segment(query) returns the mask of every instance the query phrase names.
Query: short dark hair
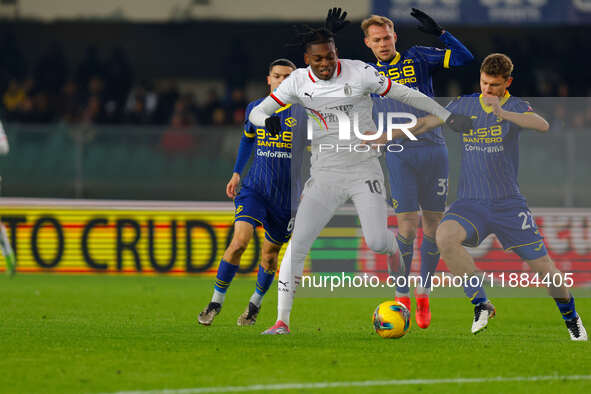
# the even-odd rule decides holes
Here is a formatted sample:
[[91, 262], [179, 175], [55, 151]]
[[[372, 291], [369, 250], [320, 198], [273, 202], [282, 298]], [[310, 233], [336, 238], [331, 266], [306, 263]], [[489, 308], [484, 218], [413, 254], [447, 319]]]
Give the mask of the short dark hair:
[[295, 64], [291, 61], [288, 59], [284, 58], [280, 58], [271, 62], [269, 66], [269, 73], [270, 73], [274, 66], [285, 66], [290, 67], [294, 70], [297, 68]]
[[480, 71], [492, 76], [501, 76], [506, 79], [510, 78], [513, 71], [514, 66], [511, 60], [507, 55], [500, 53], [494, 53], [489, 55], [483, 60]]

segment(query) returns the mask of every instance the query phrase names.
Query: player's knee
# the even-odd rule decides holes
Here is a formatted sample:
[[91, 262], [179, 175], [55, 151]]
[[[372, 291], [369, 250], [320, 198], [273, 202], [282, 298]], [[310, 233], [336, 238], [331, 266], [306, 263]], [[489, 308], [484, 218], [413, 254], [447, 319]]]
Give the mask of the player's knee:
[[270, 271], [274, 272], [277, 270], [278, 260], [278, 254], [276, 253], [269, 253], [267, 254], [263, 254], [261, 261], [262, 268], [266, 271]]
[[388, 250], [388, 241], [387, 237], [379, 237], [378, 236], [374, 237], [366, 238], [366, 243], [368, 247], [369, 248], [373, 251], [377, 253], [383, 253]]
[[440, 226], [439, 226], [436, 232], [436, 240], [437, 246], [443, 255], [444, 253], [450, 249], [461, 245], [461, 235], [450, 226], [448, 226], [444, 223]]
[[234, 255], [239, 255], [241, 256], [247, 248], [250, 241], [250, 237], [244, 236], [234, 236], [229, 246], [228, 247], [228, 252], [229, 252]]

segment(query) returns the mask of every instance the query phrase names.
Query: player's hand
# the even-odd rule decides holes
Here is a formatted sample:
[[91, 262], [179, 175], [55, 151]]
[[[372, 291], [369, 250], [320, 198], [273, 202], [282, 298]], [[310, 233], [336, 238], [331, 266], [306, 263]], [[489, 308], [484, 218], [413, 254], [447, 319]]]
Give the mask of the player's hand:
[[435, 20], [421, 10], [414, 8], [412, 8], [411, 16], [417, 19], [422, 25], [416, 27], [420, 30], [425, 33], [435, 35], [438, 37], [443, 33], [443, 29], [438, 24]]
[[276, 136], [281, 133], [281, 122], [279, 117], [277, 116], [270, 116], [272, 117], [268, 117], [265, 121], [265, 128], [267, 132], [273, 136]]
[[333, 8], [329, 9], [327, 17], [325, 23], [325, 28], [333, 33], [336, 33], [346, 27], [350, 22], [346, 20], [347, 12], [342, 12], [342, 8]]
[[459, 114], [454, 114], [452, 113], [447, 119], [445, 123], [454, 131], [460, 133], [466, 133], [470, 131], [473, 127], [473, 123], [471, 118], [467, 116]]
[[493, 112], [497, 117], [501, 118], [503, 117], [502, 115], [503, 111], [500, 105], [500, 102], [499, 97], [495, 96], [483, 96], [483, 100], [484, 104], [492, 107]]
[[233, 173], [232, 177], [231, 178], [226, 187], [226, 193], [228, 197], [232, 199], [236, 197], [238, 190], [238, 189], [240, 182], [240, 175], [237, 173]]

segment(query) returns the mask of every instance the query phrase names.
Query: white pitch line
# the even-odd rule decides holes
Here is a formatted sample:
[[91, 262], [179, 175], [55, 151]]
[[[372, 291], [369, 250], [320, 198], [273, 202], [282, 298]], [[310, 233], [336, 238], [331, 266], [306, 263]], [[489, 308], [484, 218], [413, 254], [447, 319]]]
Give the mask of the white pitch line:
[[265, 385], [233, 386], [204, 387], [196, 388], [153, 390], [142, 391], [138, 390], [134, 391], [121, 391], [112, 394], [190, 394], [213, 393], [246, 392], [276, 390], [288, 390], [292, 389], [305, 390], [330, 388], [351, 387], [390, 386], [413, 385], [451, 384], [472, 383], [509, 382], [527, 382], [561, 380], [591, 380], [591, 375], [570, 375], [566, 376], [552, 375], [550, 376], [540, 376], [494, 377], [472, 378], [434, 379], [387, 380], [336, 382], [300, 383], [270, 384]]

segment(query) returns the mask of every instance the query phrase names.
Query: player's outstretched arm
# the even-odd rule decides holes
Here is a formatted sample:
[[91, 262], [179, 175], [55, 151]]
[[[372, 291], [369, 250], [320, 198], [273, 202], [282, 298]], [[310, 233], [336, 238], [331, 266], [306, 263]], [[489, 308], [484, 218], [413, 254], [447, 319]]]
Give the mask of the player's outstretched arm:
[[[417, 124], [412, 128], [408, 129], [415, 137], [429, 131], [443, 123], [441, 119], [433, 115], [429, 115], [417, 119]], [[388, 142], [387, 134], [383, 133], [378, 139], [374, 140], [363, 141], [362, 143], [368, 145], [377, 146]], [[399, 129], [393, 129], [392, 132], [392, 140], [403, 139], [409, 138], [407, 137], [409, 136]], [[368, 131], [364, 134], [369, 135], [376, 134], [372, 131]]]
[[281, 106], [272, 96], [268, 96], [255, 107], [251, 111], [248, 118], [251, 123], [258, 127], [264, 127], [266, 119], [272, 116]]
[[415, 108], [429, 113], [436, 116], [445, 122], [452, 113], [443, 107], [430, 97], [417, 90], [395, 82], [391, 82], [391, 87], [387, 93], [386, 97], [405, 103]]

